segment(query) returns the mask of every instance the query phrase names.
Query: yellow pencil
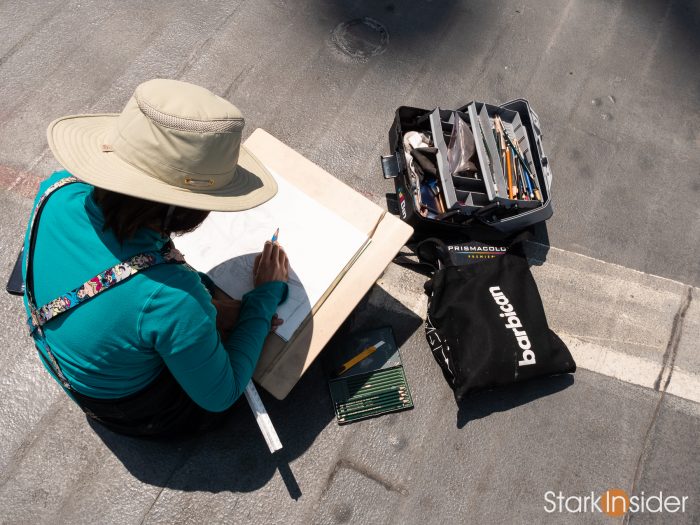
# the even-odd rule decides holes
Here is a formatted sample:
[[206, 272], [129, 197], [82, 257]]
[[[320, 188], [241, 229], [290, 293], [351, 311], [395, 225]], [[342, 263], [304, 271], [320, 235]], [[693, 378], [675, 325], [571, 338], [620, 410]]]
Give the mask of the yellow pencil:
[[337, 373], [338, 377], [344, 373], [351, 368], [375, 352], [378, 348], [384, 344], [384, 341], [380, 341], [374, 345], [367, 348], [351, 359], [344, 363]]

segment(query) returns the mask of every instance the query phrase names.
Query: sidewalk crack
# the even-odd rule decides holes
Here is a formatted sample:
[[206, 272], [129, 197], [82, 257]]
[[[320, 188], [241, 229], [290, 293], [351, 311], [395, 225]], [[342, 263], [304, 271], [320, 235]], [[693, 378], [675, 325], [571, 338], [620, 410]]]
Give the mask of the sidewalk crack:
[[[682, 329], [687, 312], [692, 301], [692, 287], [688, 287], [686, 295], [677, 312], [674, 317], [671, 334], [665, 351], [663, 357], [662, 367], [654, 384], [654, 390], [659, 391], [665, 391], [670, 382], [677, 353], [682, 333]], [[665, 374], [666, 377], [663, 387], [661, 384]]]
[[[651, 436], [652, 431], [657, 422], [661, 407], [665, 398], [667, 388], [670, 382], [681, 338], [683, 325], [687, 312], [692, 301], [692, 287], [688, 287], [686, 295], [677, 312], [674, 319], [671, 333], [663, 359], [663, 365], [654, 386], [654, 390], [660, 392], [654, 411], [643, 438], [642, 449], [636, 464], [630, 495], [636, 494], [641, 478], [642, 468], [649, 452]], [[621, 520], [621, 524], [628, 525], [632, 516], [628, 511]], [[661, 385], [664, 375], [666, 375], [665, 381]]]
[[154, 498], [150, 506], [146, 510], [141, 520], [140, 525], [143, 525], [150, 514], [150, 513], [161, 496], [166, 487], [167, 482], [171, 479], [173, 474], [172, 473], [166, 482], [160, 489]]
[[179, 462], [175, 465], [165, 480], [161, 484], [160, 489], [149, 506], [144, 512], [139, 525], [143, 525], [149, 517], [156, 504], [159, 500], [166, 488], [168, 488], [171, 481], [194, 455], [202, 444], [202, 440], [200, 435], [194, 442], [189, 450], [184, 450]]
[[361, 465], [347, 459], [338, 459], [325, 484], [322, 495], [328, 491], [339, 471], [344, 468], [351, 470], [373, 481], [381, 486], [388, 491], [397, 493], [403, 496], [408, 495], [408, 490], [399, 484], [393, 482]]

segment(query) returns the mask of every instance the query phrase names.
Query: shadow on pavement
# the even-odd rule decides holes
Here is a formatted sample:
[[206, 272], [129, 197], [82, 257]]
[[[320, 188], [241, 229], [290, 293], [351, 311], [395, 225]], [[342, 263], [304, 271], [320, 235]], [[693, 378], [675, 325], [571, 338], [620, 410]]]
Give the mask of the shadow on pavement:
[[[291, 462], [305, 452], [334, 418], [322, 357], [315, 362], [287, 397], [280, 402], [259, 388], [260, 394], [284, 447], [274, 454], [270, 453], [244, 398], [239, 399], [229, 411], [222, 426], [203, 435], [171, 441], [148, 441], [118, 435], [89, 420], [94, 431], [134, 477], [143, 483], [183, 491], [222, 492], [249, 492], [261, 488], [279, 471], [291, 498], [298, 499], [303, 493], [290, 466]], [[322, 356], [328, 355], [337, 340], [351, 331], [389, 325], [393, 327], [399, 347], [422, 325], [422, 320], [379, 287], [375, 286], [352, 313], [323, 351]]]
[[492, 390], [480, 392], [468, 396], [458, 403], [457, 427], [462, 428], [471, 421], [483, 418], [497, 412], [503, 412], [528, 403], [536, 399], [548, 396], [564, 390], [574, 383], [574, 374], [564, 374], [552, 377], [535, 379], [522, 383], [507, 386]]
[[[392, 327], [397, 344], [399, 348], [404, 344], [423, 323], [423, 319], [418, 316], [389, 294], [379, 286], [374, 286], [365, 296], [345, 322], [341, 326], [331, 340], [324, 351], [324, 357], [329, 355], [329, 350], [341, 339], [354, 332], [374, 329], [386, 326]], [[326, 359], [322, 359], [323, 363], [326, 364]]]
[[405, 1], [387, 0], [383, 1], [369, 0], [350, 1], [346, 0], [317, 1], [317, 12], [324, 15], [318, 21], [328, 21], [340, 23], [369, 16], [387, 27], [392, 41], [396, 41], [400, 46], [407, 45], [413, 46], [415, 42], [427, 42], [434, 43], [435, 34], [442, 35], [454, 19], [454, 11], [465, 9], [457, 3], [449, 0], [419, 1]]
[[140, 440], [115, 434], [88, 420], [96, 433], [133, 476], [143, 483], [185, 491], [219, 492], [223, 491], [246, 492], [257, 490], [268, 482], [278, 469], [292, 498], [296, 499], [301, 496], [301, 491], [289, 466], [290, 462], [307, 450], [331, 419], [332, 415], [321, 368], [315, 363], [285, 400], [279, 402], [260, 388], [259, 393], [269, 413], [284, 448], [274, 454], [270, 453], [244, 397], [240, 398], [228, 412], [222, 425], [202, 435], [168, 441]]
[[546, 222], [542, 222], [532, 226], [531, 231], [533, 236], [530, 242], [526, 243], [525, 252], [530, 266], [541, 266], [545, 263], [550, 246], [550, 242]]

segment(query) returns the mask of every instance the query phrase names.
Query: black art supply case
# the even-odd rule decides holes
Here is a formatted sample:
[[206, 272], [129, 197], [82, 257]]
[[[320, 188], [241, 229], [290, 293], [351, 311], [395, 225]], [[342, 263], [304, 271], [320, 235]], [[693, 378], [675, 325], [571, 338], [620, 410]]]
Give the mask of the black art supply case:
[[[518, 99], [499, 106], [478, 102], [472, 102], [455, 110], [472, 127], [479, 163], [479, 174], [475, 177], [447, 173], [447, 145], [454, 121], [455, 111], [438, 109], [432, 110], [402, 106], [397, 109], [394, 121], [389, 131], [390, 155], [382, 158], [382, 165], [385, 178], [393, 178], [400, 216], [415, 229], [414, 241], [431, 236], [456, 236], [478, 232], [488, 239], [490, 233], [508, 235], [550, 218], [553, 213], [551, 191], [552, 175], [547, 158], [543, 150], [539, 119], [526, 100]], [[437, 138], [433, 141], [438, 150], [438, 168], [448, 210], [446, 214], [428, 217], [421, 215], [408, 169], [402, 137], [409, 131], [418, 131]], [[538, 189], [542, 197], [542, 202], [528, 201], [508, 198], [507, 185], [490, 123], [495, 115], [499, 115], [509, 136], [517, 140], [527, 163], [534, 176], [533, 187]]]

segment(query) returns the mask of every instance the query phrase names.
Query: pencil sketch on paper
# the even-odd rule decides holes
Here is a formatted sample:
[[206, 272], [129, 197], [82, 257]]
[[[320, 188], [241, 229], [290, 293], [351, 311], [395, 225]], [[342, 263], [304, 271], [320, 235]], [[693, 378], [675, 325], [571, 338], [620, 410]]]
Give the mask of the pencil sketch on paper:
[[[210, 270], [208, 274], [217, 285], [230, 296], [240, 300], [244, 294], [253, 289], [254, 285], [253, 278], [254, 261], [259, 253], [250, 253], [224, 261]], [[312, 307], [305, 289], [298, 276], [290, 265], [289, 277], [287, 283], [289, 288], [287, 300], [277, 308], [277, 316], [285, 321], [277, 329], [277, 333], [286, 340], [289, 340], [298, 326], [302, 323]]]

